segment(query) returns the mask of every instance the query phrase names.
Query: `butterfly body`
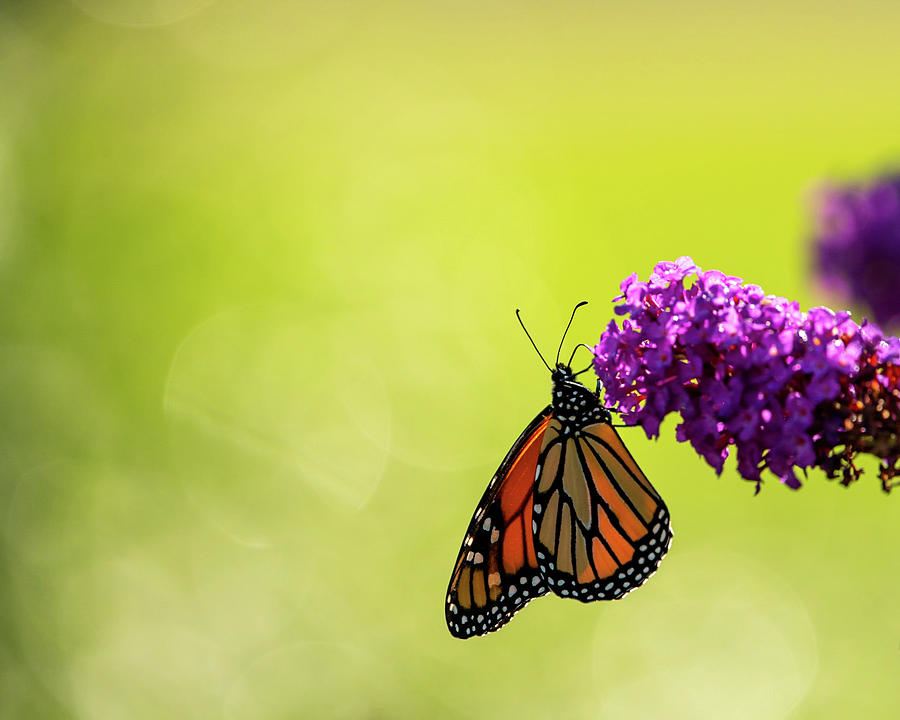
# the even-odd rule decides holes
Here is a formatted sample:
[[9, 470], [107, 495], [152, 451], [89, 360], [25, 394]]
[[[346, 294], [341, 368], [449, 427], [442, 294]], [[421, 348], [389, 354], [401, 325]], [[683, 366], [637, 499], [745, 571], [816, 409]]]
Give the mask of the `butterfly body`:
[[446, 604], [446, 622], [452, 635], [462, 638], [485, 634], [503, 626], [527, 602], [549, 592], [586, 602], [620, 598], [643, 583], [655, 571], [672, 538], [667, 508], [621, 441], [597, 395], [582, 385], [568, 366], [559, 362], [552, 372], [551, 404], [538, 414], [514, 444], [488, 486], [472, 518], [450, 580]]
[[554, 416], [564, 434], [573, 434], [586, 425], [596, 421], [611, 422], [611, 415], [600, 403], [598, 397], [576, 379], [570, 368], [560, 363], [551, 374], [552, 386], [552, 399], [551, 406]]

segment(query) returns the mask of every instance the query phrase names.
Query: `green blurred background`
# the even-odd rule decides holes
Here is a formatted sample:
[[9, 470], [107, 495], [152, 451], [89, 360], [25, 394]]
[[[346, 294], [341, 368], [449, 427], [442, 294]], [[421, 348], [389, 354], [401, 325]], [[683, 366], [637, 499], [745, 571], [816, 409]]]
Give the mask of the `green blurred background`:
[[808, 194], [820, 179], [864, 176], [897, 156], [900, 9], [888, 2], [751, 3], [425, 3], [264, 0], [82, 0], [0, 4], [0, 568], [0, 718], [210, 718], [796, 718], [891, 717], [900, 699], [897, 546], [900, 508], [871, 474], [849, 491], [813, 475], [799, 493], [769, 481], [758, 498], [730, 465], [721, 478], [675, 439], [671, 421], [654, 444], [636, 429], [625, 438], [670, 507], [677, 536], [653, 581], [621, 603], [590, 605], [545, 597], [486, 640], [453, 641], [442, 619], [446, 582], [470, 514], [507, 447], [548, 398], [549, 379], [513, 318], [518, 305], [541, 347], [551, 354], [573, 303], [588, 298], [569, 340], [592, 342], [608, 321], [620, 278], [682, 253], [810, 305], [822, 302], [807, 275]]

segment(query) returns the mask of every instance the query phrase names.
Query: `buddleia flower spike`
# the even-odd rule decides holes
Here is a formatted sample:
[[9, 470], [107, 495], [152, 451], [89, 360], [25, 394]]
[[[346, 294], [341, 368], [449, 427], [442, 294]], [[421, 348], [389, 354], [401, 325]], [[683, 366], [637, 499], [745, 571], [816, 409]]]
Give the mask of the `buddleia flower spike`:
[[888, 328], [900, 327], [900, 198], [900, 175], [890, 175], [864, 184], [843, 186], [833, 185], [823, 188], [816, 196], [816, 224], [812, 250], [815, 275], [822, 287], [843, 302], [871, 314], [875, 321]]
[[674, 261], [658, 263], [646, 282], [633, 273], [622, 282], [615, 312], [624, 319], [610, 322], [595, 347], [594, 369], [606, 391], [605, 404], [618, 410], [627, 424], [641, 425], [648, 437], [658, 436], [661, 421], [671, 413], [681, 416], [675, 438], [687, 443], [720, 474], [729, 454], [736, 453], [738, 474], [759, 488], [766, 470], [793, 489], [802, 486], [797, 473], [817, 468], [848, 486], [863, 473], [856, 462], [858, 454], [867, 453], [880, 459], [880, 479], [885, 492], [895, 484], [900, 456], [900, 340], [884, 335], [874, 324], [853, 322], [849, 313], [821, 307], [802, 312], [796, 302], [766, 293], [758, 286], [715, 270], [703, 271], [687, 256]]

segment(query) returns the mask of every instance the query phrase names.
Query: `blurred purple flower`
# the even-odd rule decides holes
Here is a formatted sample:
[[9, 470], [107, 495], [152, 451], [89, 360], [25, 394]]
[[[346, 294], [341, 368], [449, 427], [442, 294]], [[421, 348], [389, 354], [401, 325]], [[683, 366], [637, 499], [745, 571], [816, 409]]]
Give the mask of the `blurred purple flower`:
[[876, 322], [886, 326], [900, 324], [900, 245], [900, 175], [891, 175], [865, 185], [826, 188], [819, 193], [817, 207], [817, 226], [813, 243], [815, 270], [823, 286], [848, 303], [858, 305], [870, 311]]
[[816, 466], [848, 485], [862, 473], [855, 463], [857, 453], [870, 453], [881, 459], [881, 484], [887, 492], [900, 468], [900, 339], [885, 336], [874, 324], [852, 322], [849, 313], [817, 308], [802, 313], [797, 303], [764, 293], [757, 285], [745, 285], [740, 278], [698, 268], [690, 258], [658, 264], [645, 284], [634, 273], [622, 283], [615, 314], [624, 316], [620, 324], [612, 320], [594, 348], [594, 368], [606, 391], [605, 403], [620, 412], [627, 423], [641, 425], [649, 437], [655, 437], [665, 416], [679, 412], [682, 422], [676, 427], [676, 439], [690, 444], [720, 474], [733, 445], [736, 451], [738, 474], [759, 486], [766, 468], [792, 489], [801, 486], [796, 473]]

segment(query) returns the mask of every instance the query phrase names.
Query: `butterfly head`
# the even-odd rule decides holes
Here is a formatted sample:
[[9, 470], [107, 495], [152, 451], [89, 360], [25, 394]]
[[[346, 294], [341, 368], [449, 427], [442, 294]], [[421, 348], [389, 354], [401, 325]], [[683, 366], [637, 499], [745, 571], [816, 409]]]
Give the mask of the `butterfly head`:
[[551, 377], [554, 383], [555, 384], [574, 380], [576, 374], [571, 370], [570, 366], [560, 362], [557, 364], [555, 369], [551, 371]]

